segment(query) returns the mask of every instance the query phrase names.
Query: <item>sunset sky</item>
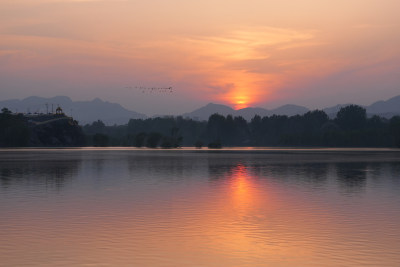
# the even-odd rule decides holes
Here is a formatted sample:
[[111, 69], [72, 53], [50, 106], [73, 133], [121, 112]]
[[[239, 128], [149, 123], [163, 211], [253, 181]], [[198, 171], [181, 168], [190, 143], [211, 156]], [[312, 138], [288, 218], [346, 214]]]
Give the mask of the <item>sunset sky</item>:
[[[121, 104], [127, 108], [150, 115], [155, 114], [177, 114], [193, 110], [210, 102], [225, 104], [238, 108], [253, 106], [272, 108], [289, 103], [301, 105], [311, 108], [320, 108], [342, 103], [370, 104], [377, 100], [383, 100], [400, 94], [400, 1], [396, 0], [282, 0], [278, 1], [260, 0], [240, 1], [236, 0], [204, 1], [158, 0], [139, 1], [133, 0], [0, 0], [0, 100], [23, 98], [33, 95], [48, 97], [66, 95], [75, 100], [91, 100], [96, 97]], [[173, 87], [173, 93], [163, 92], [143, 92], [134, 86], [153, 87]]]

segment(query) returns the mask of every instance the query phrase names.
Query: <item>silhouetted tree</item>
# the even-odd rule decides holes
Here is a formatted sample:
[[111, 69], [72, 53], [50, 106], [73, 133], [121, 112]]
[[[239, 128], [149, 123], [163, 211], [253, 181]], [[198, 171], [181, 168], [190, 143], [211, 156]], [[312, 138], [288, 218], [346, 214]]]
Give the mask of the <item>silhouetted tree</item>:
[[207, 135], [209, 140], [214, 140], [212, 141], [220, 140], [222, 137], [224, 129], [225, 123], [225, 117], [219, 114], [214, 114], [209, 117], [207, 127]]
[[232, 135], [232, 145], [241, 146], [250, 144], [250, 139], [249, 141], [250, 136], [250, 132], [247, 121], [243, 118], [243, 117], [239, 116], [234, 118], [234, 126], [233, 130], [230, 134]]
[[328, 146], [358, 147], [365, 146], [375, 147], [392, 146], [400, 143], [397, 130], [397, 119], [388, 120], [377, 116], [367, 119], [365, 109], [359, 106], [351, 105], [340, 110], [334, 120], [329, 119], [326, 113], [320, 110], [310, 111], [303, 115], [287, 116], [274, 115], [265, 117], [255, 116], [249, 123], [241, 117], [224, 116], [217, 114], [211, 115], [207, 121], [197, 121], [180, 117], [169, 117], [145, 119], [131, 119], [127, 125], [113, 126], [105, 126], [100, 120], [83, 128], [89, 136], [99, 132], [110, 137], [109, 145], [127, 145], [156, 147], [160, 145], [166, 148], [170, 147], [191, 146], [201, 147], [203, 142], [213, 148], [225, 146]]
[[146, 142], [146, 146], [150, 148], [156, 148], [159, 144], [162, 137], [161, 133], [153, 132], [147, 136]]
[[214, 141], [209, 143], [208, 146], [208, 148], [217, 149], [223, 148], [222, 147], [222, 145], [219, 139], [218, 139]]
[[395, 146], [400, 147], [400, 116], [395, 116], [391, 118], [390, 123], [390, 130], [391, 134], [393, 137], [394, 142]]
[[201, 140], [197, 140], [194, 145], [195, 145], [196, 148], [202, 148], [203, 146], [203, 142]]
[[83, 127], [83, 129], [86, 133], [90, 134], [94, 134], [99, 133], [104, 134], [106, 131], [106, 127], [104, 123], [100, 120], [96, 120], [98, 121], [94, 121], [91, 125], [87, 124]]
[[342, 107], [337, 114], [336, 119], [337, 124], [343, 129], [346, 130], [358, 130], [364, 127], [366, 122], [367, 117], [366, 114], [366, 109], [360, 106], [356, 105], [348, 105], [350, 106]]
[[258, 146], [263, 145], [263, 137], [262, 139], [263, 134], [263, 130], [261, 117], [258, 115], [256, 115], [251, 119], [249, 127], [250, 135], [251, 145]]
[[93, 135], [93, 146], [98, 147], [105, 147], [109, 145], [109, 138], [108, 136], [104, 134], [97, 133]]
[[147, 134], [143, 132], [142, 132], [135, 135], [134, 146], [137, 147], [143, 147], [145, 144], [145, 139], [146, 141]]
[[30, 134], [29, 129], [27, 123], [25, 119], [21, 114], [15, 115], [11, 114], [11, 112], [7, 108], [3, 108], [0, 114], [0, 146], [7, 147], [14, 147], [27, 146], [29, 143]]
[[310, 111], [304, 114], [303, 117], [304, 124], [305, 128], [309, 131], [319, 131], [324, 124], [329, 121], [328, 115], [323, 111], [321, 110], [313, 110], [315, 111]]
[[3, 114], [11, 114], [12, 113], [8, 108], [4, 107], [5, 108], [1, 108], [3, 109], [1, 110]]

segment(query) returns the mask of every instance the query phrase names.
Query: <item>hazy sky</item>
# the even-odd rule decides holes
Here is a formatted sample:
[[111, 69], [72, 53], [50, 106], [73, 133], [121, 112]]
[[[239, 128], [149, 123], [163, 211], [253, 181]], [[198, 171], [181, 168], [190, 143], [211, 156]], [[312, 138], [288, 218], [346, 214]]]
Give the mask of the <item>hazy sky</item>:
[[[316, 108], [342, 103], [368, 104], [400, 94], [400, 0], [288, 0], [273, 1], [265, 0], [212, 0], [193, 1], [173, 0], [1, 0], [0, 9], [0, 99], [23, 98], [33, 95], [48, 97], [65, 94], [75, 100], [89, 100], [98, 97], [108, 101], [117, 102], [130, 109], [148, 114], [176, 114], [192, 110], [210, 102], [227, 104], [233, 107], [257, 106], [271, 108], [290, 103]], [[129, 86], [160, 87], [173, 87], [174, 92], [144, 92]]]

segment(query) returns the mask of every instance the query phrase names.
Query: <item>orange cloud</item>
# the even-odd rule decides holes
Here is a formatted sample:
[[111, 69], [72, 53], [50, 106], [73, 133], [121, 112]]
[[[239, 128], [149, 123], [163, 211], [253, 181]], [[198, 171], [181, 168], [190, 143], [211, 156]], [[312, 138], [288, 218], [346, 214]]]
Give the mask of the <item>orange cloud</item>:
[[195, 71], [201, 71], [205, 78], [204, 83], [208, 84], [207, 88], [213, 88], [209, 92], [211, 96], [219, 100], [232, 105], [238, 108], [242, 108], [259, 103], [267, 98], [285, 82], [280, 72], [286, 63], [272, 59], [276, 50], [281, 47], [294, 46], [308, 46], [307, 42], [315, 37], [311, 31], [302, 32], [293, 30], [267, 27], [268, 28], [258, 28], [245, 29], [223, 33], [218, 36], [197, 36], [189, 38], [184, 38], [178, 42], [187, 49], [187, 52], [197, 56], [191, 63], [195, 66]]

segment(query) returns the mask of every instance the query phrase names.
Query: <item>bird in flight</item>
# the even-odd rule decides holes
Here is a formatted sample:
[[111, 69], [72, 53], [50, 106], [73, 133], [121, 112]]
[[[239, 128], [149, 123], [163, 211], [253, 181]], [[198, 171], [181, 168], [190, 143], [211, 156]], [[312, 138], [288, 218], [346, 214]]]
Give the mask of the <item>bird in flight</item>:
[[143, 93], [151, 93], [155, 92], [162, 93], [173, 93], [173, 87], [154, 87], [136, 86], [127, 86], [124, 88], [129, 89], [136, 89], [142, 92]]

